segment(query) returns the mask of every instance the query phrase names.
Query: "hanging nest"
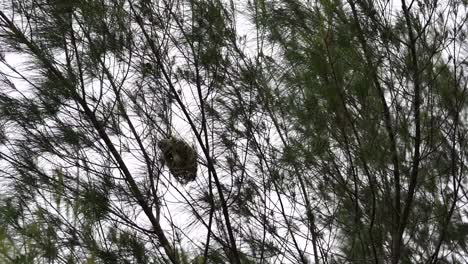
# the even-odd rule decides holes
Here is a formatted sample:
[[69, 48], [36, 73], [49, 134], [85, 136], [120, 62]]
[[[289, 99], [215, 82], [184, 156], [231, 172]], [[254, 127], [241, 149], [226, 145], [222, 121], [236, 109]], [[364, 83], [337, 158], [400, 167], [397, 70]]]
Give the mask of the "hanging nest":
[[183, 184], [187, 184], [187, 183], [195, 180], [197, 171], [197, 153], [195, 149], [191, 146], [181, 139], [176, 138], [171, 136], [171, 137], [167, 139], [163, 139], [157, 144], [162, 152], [162, 158], [171, 173], [176, 179], [179, 182]]

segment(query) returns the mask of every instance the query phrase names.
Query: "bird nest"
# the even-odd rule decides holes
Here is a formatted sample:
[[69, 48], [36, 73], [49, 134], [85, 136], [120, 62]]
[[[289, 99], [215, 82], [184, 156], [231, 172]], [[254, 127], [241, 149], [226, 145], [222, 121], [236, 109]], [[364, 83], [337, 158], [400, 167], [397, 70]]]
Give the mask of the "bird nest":
[[183, 184], [187, 184], [187, 183], [195, 180], [197, 171], [197, 153], [194, 147], [191, 146], [181, 139], [172, 137], [160, 140], [158, 144], [159, 147], [162, 152], [162, 158], [171, 173], [176, 179], [179, 182]]

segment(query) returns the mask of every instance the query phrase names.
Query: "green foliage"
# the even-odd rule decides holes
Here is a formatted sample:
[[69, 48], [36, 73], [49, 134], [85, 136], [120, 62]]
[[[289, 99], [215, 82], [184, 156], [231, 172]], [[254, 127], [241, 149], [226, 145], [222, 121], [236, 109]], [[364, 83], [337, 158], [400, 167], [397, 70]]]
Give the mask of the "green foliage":
[[466, 5], [464, 1], [434, 6], [426, 0], [396, 7], [384, 1], [299, 0], [193, 1], [28, 0], [5, 3], [0, 11], [0, 178], [0, 262], [5, 263], [298, 263], [458, 263], [467, 257], [466, 186], [467, 82], [466, 71]]
[[92, 222], [101, 220], [103, 218], [108, 214], [109, 206], [109, 198], [102, 190], [95, 187], [90, 187], [86, 190], [83, 190], [76, 201], [75, 200], [75, 205], [78, 211], [84, 215], [85, 219], [92, 221]]
[[[110, 240], [120, 246], [122, 250], [128, 251], [130, 253], [137, 263], [149, 263], [149, 258], [146, 254], [145, 247], [141, 240], [136, 234], [129, 232], [120, 232], [118, 233], [114, 230], [110, 230]], [[118, 255], [110, 256], [110, 254], [107, 258], [109, 263], [111, 263], [118, 260]], [[112, 252], [107, 253], [111, 254]]]

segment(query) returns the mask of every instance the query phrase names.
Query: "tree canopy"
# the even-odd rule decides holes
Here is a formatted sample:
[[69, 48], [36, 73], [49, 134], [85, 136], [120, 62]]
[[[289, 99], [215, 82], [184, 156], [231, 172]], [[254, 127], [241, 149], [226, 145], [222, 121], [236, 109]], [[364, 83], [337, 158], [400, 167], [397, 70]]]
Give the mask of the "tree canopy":
[[467, 0], [430, 1], [302, 0], [13, 0], [0, 2], [0, 252], [1, 263], [164, 263], [183, 264], [228, 263], [464, 263], [468, 257], [467, 157], [468, 99]]

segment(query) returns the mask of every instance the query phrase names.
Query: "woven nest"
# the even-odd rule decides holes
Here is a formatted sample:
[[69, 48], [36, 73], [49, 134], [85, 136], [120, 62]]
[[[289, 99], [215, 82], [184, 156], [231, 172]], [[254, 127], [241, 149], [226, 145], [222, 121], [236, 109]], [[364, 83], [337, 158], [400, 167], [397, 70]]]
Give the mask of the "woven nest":
[[195, 149], [184, 141], [180, 139], [173, 137], [169, 137], [171, 138], [161, 140], [158, 144], [159, 147], [162, 152], [162, 158], [167, 166], [172, 175], [176, 178], [177, 181], [183, 184], [187, 184], [187, 183], [195, 180], [197, 171], [197, 153]]

